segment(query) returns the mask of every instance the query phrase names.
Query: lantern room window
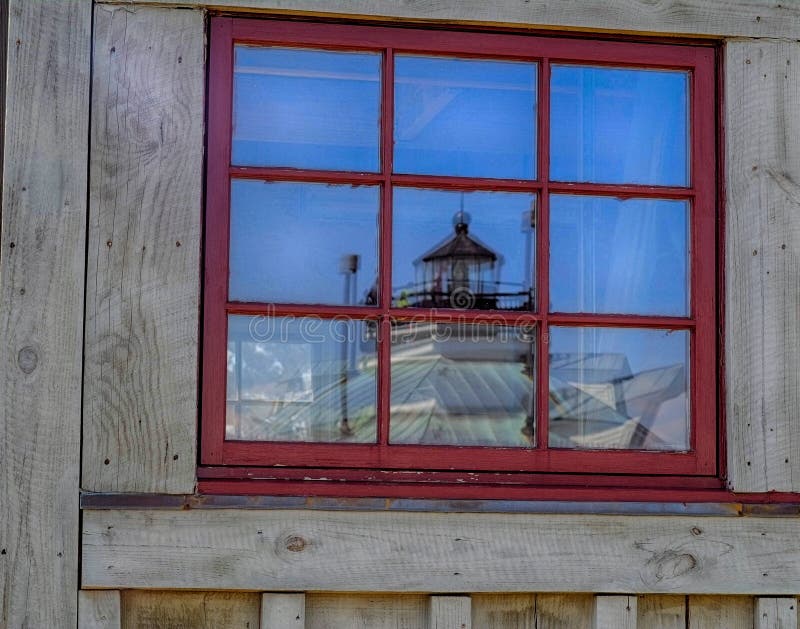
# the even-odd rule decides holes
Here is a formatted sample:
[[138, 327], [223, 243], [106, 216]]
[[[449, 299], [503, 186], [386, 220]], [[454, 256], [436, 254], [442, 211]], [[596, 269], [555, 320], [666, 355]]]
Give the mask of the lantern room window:
[[309, 469], [328, 470], [327, 477], [369, 483], [377, 471], [419, 470], [432, 479], [452, 471], [500, 475], [512, 485], [516, 474], [551, 473], [704, 477], [718, 476], [717, 420], [715, 77], [714, 48], [491, 33], [217, 18], [212, 21], [207, 199], [201, 480], [213, 491], [212, 479], [270, 477], [252, 470], [278, 467], [299, 494]]

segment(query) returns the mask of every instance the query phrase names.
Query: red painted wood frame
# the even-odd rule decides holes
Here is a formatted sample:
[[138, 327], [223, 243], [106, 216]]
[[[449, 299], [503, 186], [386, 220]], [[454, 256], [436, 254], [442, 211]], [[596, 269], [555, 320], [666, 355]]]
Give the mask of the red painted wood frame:
[[[676, 486], [676, 478], [683, 478], [687, 487], [705, 488], [718, 473], [718, 344], [716, 314], [718, 260], [717, 247], [716, 90], [715, 50], [712, 46], [607, 41], [504, 33], [461, 32], [392, 27], [227, 18], [214, 18], [211, 23], [203, 354], [201, 448], [200, 489], [211, 492], [252, 493], [254, 485], [242, 486], [246, 479], [262, 478], [263, 491], [276, 492], [275, 477], [254, 473], [254, 468], [280, 466], [282, 493], [320, 492], [301, 484], [310, 469], [330, 471], [320, 476], [340, 480], [330, 486], [330, 495], [418, 495], [406, 484], [397, 492], [365, 488], [365, 484], [382, 485], [386, 479], [373, 471], [424, 470], [426, 482], [444, 482], [454, 470], [472, 473], [470, 478], [496, 498], [507, 494], [492, 481], [498, 472], [525, 484], [545, 473], [590, 478], [588, 474], [604, 475], [603, 486], [630, 486], [624, 475], [646, 475], [654, 485]], [[442, 189], [532, 192], [539, 196], [536, 252], [537, 310], [528, 313], [493, 311], [458, 311], [458, 320], [537, 324], [537, 391], [549, 390], [548, 342], [550, 325], [635, 327], [686, 330], [690, 335], [690, 452], [548, 449], [548, 396], [538, 395], [536, 418], [536, 449], [389, 444], [390, 342], [378, 343], [378, 436], [376, 444], [246, 442], [225, 440], [227, 318], [229, 314], [347, 316], [377, 320], [386, 340], [391, 320], [418, 316], [452, 321], [452, 313], [391, 307], [392, 187], [399, 185]], [[238, 303], [228, 301], [229, 219], [231, 178], [381, 185], [380, 234], [380, 304], [376, 307]], [[315, 171], [280, 168], [231, 166], [233, 48], [236, 43], [382, 52], [381, 169], [379, 173]], [[393, 174], [393, 55], [400, 52], [534, 61], [538, 64], [537, 180], [510, 180]], [[688, 200], [690, 207], [691, 316], [673, 317], [550, 313], [548, 300], [549, 260], [549, 194], [557, 192], [584, 195]], [[689, 187], [593, 184], [549, 182], [549, 141], [550, 63], [687, 70], [690, 83], [691, 175]], [[343, 488], [354, 481], [361, 489]]]

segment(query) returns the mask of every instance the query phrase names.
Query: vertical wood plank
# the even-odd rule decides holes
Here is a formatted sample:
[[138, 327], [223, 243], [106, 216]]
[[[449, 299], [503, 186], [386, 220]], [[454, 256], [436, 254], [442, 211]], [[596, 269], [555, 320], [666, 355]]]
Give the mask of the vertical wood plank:
[[166, 627], [200, 629], [259, 629], [260, 594], [254, 593], [141, 591], [130, 590], [122, 592], [122, 626], [126, 629], [149, 629]]
[[637, 629], [637, 596], [619, 596], [597, 595], [594, 600], [593, 629]]
[[686, 597], [677, 595], [645, 595], [638, 598], [638, 629], [686, 629]]
[[742, 596], [689, 596], [688, 603], [689, 629], [752, 629], [753, 625], [754, 606], [752, 597]]
[[797, 601], [795, 598], [781, 598], [757, 597], [755, 603], [754, 623], [755, 629], [798, 629], [798, 624]]
[[330, 629], [336, 627], [353, 627], [375, 629], [426, 629], [428, 625], [428, 597], [421, 595], [397, 594], [306, 594], [306, 629]]
[[121, 629], [121, 607], [119, 590], [103, 590], [87, 591], [81, 590], [78, 594], [78, 629]]
[[471, 629], [472, 625], [471, 620], [471, 602], [469, 596], [431, 596], [429, 600], [429, 629]]
[[800, 44], [795, 42], [737, 41], [726, 44], [725, 140], [726, 144], [726, 340], [728, 471], [730, 486], [738, 492], [800, 491], [800, 278]]
[[306, 625], [305, 618], [305, 595], [301, 593], [286, 594], [280, 593], [264, 593], [261, 598], [260, 629], [305, 629]]
[[11, 0], [5, 3], [8, 14], [8, 43], [0, 254], [0, 523], [0, 626], [6, 628], [31, 627], [64, 628], [76, 626], [78, 578], [78, 510], [81, 377], [88, 144], [91, 0], [36, 1]]
[[536, 629], [590, 629], [593, 621], [593, 613], [594, 597], [590, 594], [536, 594]]
[[199, 260], [202, 210], [204, 89], [204, 15], [202, 11], [140, 7], [133, 10], [96, 5], [95, 16], [94, 57], [92, 104], [90, 210], [86, 336], [83, 488], [96, 491], [183, 493], [195, 490], [200, 272]]
[[510, 629], [536, 629], [536, 596], [532, 594], [472, 594], [471, 599], [472, 610], [471, 612], [473, 625], [477, 628]]

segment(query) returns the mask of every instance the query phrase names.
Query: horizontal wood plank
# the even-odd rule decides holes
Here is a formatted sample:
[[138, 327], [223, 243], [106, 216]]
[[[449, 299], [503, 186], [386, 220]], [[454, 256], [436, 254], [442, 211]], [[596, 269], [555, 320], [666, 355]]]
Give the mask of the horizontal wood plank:
[[728, 469], [730, 488], [740, 492], [800, 491], [800, 305], [800, 43], [752, 42], [729, 42], [726, 47], [726, 173], [727, 196], [726, 219], [726, 339]]
[[555, 2], [547, 0], [496, 0], [489, 2], [482, 0], [109, 0], [118, 4], [159, 4], [287, 13], [303, 13], [411, 20], [433, 20], [473, 24], [480, 23], [605, 31], [689, 35], [800, 38], [800, 4], [792, 0], [777, 2], [770, 0], [738, 0], [734, 2], [715, 0], [566, 0]]
[[88, 490], [181, 493], [194, 491], [196, 461], [201, 218], [202, 214], [205, 25], [202, 11], [141, 7], [134, 11], [97, 5], [95, 12], [92, 108], [90, 214], [85, 346], [83, 488]]
[[83, 587], [102, 588], [239, 589], [277, 591], [307, 591], [510, 592], [705, 593], [794, 594], [800, 590], [800, 518], [762, 518], [469, 514], [201, 510], [175, 511], [137, 510], [84, 511], [83, 560]]

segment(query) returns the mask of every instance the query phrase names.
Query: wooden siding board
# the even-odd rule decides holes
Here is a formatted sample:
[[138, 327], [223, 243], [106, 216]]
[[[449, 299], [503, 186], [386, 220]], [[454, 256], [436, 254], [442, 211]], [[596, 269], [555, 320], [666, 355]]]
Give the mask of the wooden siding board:
[[181, 628], [202, 629], [259, 629], [260, 594], [253, 593], [188, 592], [127, 591], [122, 593], [122, 626], [126, 629]]
[[78, 629], [121, 629], [121, 609], [120, 594], [119, 590], [85, 591], [78, 592]]
[[469, 596], [431, 596], [429, 599], [429, 616], [428, 629], [471, 629], [473, 625], [471, 619], [471, 601]]
[[260, 621], [260, 629], [307, 629], [306, 620], [306, 599], [304, 594], [300, 593], [285, 594], [281, 593], [264, 593], [261, 598]]
[[755, 602], [755, 612], [754, 621], [755, 629], [798, 629], [798, 624], [797, 601], [795, 598], [780, 598], [758, 597]]
[[551, 592], [787, 594], [800, 592], [800, 518], [762, 518], [469, 514], [200, 510], [176, 511], [138, 510], [84, 511], [83, 558], [83, 587], [118, 588], [124, 587], [244, 589], [274, 591], [397, 591], [454, 593], [471, 592]]
[[536, 629], [536, 596], [532, 594], [476, 594], [471, 597], [473, 626], [480, 629], [489, 627], [497, 629]]
[[752, 597], [746, 596], [733, 597], [729, 596], [690, 596], [688, 600], [689, 622], [687, 626], [691, 629], [754, 629], [754, 609]]
[[181, 493], [194, 491], [196, 465], [201, 221], [202, 217], [205, 35], [204, 16], [202, 11], [139, 7], [133, 10], [96, 6], [92, 103], [90, 209], [86, 336], [84, 442], [82, 487], [88, 490]]
[[639, 597], [638, 605], [638, 618], [637, 625], [639, 629], [686, 629], [686, 597], [679, 595], [647, 595]]
[[637, 599], [636, 595], [620, 596], [613, 596], [601, 595], [595, 597], [592, 629], [637, 629]]
[[353, 627], [375, 629], [428, 629], [428, 597], [423, 595], [393, 594], [310, 594], [306, 595], [306, 629], [329, 629], [333, 627]]
[[725, 67], [726, 74], [725, 117], [727, 203], [726, 208], [726, 321], [727, 423], [729, 484], [733, 490], [745, 492], [800, 491], [800, 44], [793, 42], [734, 42], [726, 44]]
[[77, 619], [79, 512], [78, 505], [81, 399], [81, 368], [85, 263], [88, 144], [91, 0], [65, 0], [58, 2], [8, 1], [8, 43], [0, 256], [0, 432], [0, 627], [74, 627]]
[[536, 595], [536, 629], [590, 629], [592, 625], [594, 597], [590, 594], [540, 594]]
[[304, 13], [414, 20], [435, 20], [452, 22], [501, 24], [621, 32], [657, 33], [687, 35], [800, 38], [800, 5], [790, 0], [781, 3], [770, 0], [737, 0], [731, 3], [712, 0], [564, 0], [553, 2], [546, 0], [496, 0], [492, 2], [480, 0], [100, 0], [120, 4], [151, 4], [210, 7], [251, 11]]

